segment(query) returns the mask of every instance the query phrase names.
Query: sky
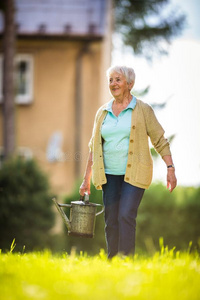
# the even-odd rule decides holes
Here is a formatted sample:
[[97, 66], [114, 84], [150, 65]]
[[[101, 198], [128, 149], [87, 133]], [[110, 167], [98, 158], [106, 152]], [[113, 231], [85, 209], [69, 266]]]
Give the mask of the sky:
[[[200, 8], [200, 0], [171, 0], [171, 4], [177, 9], [185, 13], [187, 17], [187, 26], [181, 35], [173, 40], [170, 46], [168, 55], [154, 59], [152, 63], [148, 62], [145, 58], [137, 58], [132, 51], [123, 46], [121, 40], [118, 39], [115, 44], [115, 48], [112, 55], [112, 65], [118, 65], [123, 64], [134, 68], [136, 75], [135, 90], [141, 90], [150, 85], [150, 89], [147, 95], [140, 97], [140, 99], [150, 104], [155, 103], [164, 103], [167, 99], [167, 104], [165, 108], [161, 110], [155, 110], [156, 116], [163, 127], [165, 131], [165, 136], [168, 137], [175, 133], [175, 137], [171, 144], [171, 149], [177, 177], [178, 185], [187, 186], [200, 186], [200, 20], [199, 16]], [[160, 157], [154, 162], [154, 173], [153, 180], [166, 182], [166, 166]]]

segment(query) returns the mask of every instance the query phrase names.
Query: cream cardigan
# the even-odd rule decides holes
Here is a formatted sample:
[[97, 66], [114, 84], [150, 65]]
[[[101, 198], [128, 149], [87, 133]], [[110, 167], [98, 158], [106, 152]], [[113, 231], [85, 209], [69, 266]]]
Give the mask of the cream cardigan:
[[[130, 184], [142, 188], [147, 189], [151, 183], [153, 171], [153, 162], [150, 150], [148, 137], [150, 137], [152, 144], [157, 152], [162, 156], [171, 155], [169, 143], [164, 137], [164, 131], [157, 119], [151, 106], [137, 99], [137, 103], [132, 113], [131, 128], [129, 142], [129, 147], [127, 165], [124, 180]], [[92, 136], [89, 143], [89, 147], [93, 154], [92, 179], [94, 186], [98, 189], [102, 189], [102, 185], [106, 183], [106, 179], [104, 167], [101, 131], [101, 125], [107, 113], [105, 109], [107, 103], [100, 107], [96, 114], [95, 119]]]

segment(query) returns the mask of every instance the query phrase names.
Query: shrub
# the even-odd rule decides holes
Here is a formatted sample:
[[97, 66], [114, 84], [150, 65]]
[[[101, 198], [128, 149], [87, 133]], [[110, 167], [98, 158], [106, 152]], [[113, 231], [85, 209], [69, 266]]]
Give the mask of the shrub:
[[149, 190], [145, 191], [144, 196], [138, 211], [137, 226], [137, 239], [136, 244], [138, 248], [144, 249], [153, 246], [157, 251], [159, 248], [158, 242], [160, 237], [163, 237], [166, 244], [171, 248], [175, 246], [178, 249], [187, 249], [190, 242], [192, 241], [194, 248], [198, 248], [198, 245], [200, 237], [200, 229], [199, 225], [200, 215], [200, 188], [190, 187], [183, 187], [179, 186], [170, 194], [166, 187], [161, 184], [152, 184]]
[[0, 172], [0, 249], [9, 249], [13, 239], [15, 238], [17, 244], [16, 249], [21, 250], [25, 244], [26, 250], [41, 249], [48, 246], [49, 238], [49, 231], [54, 224], [54, 214], [51, 208], [52, 203], [49, 189], [49, 185], [47, 177], [40, 169], [34, 160], [25, 161], [19, 158], [15, 158], [4, 163]]

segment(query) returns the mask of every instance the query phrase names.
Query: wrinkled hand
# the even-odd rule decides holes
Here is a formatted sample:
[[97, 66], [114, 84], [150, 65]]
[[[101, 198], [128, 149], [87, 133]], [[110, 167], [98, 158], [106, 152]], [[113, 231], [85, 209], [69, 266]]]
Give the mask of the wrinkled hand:
[[177, 181], [175, 173], [175, 169], [173, 168], [169, 168], [167, 172], [167, 189], [171, 192], [173, 191], [177, 184]]
[[84, 193], [86, 193], [90, 194], [90, 181], [87, 181], [84, 179], [80, 187], [79, 192], [81, 196], [84, 196]]

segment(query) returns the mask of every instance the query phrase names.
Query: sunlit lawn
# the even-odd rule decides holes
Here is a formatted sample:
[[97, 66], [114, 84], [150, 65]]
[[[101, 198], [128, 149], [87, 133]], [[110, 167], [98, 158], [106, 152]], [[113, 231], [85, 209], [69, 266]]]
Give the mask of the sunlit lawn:
[[69, 299], [110, 299], [108, 300], [117, 299], [165, 299], [170, 300], [175, 299], [186, 300], [190, 300], [200, 299], [200, 263], [198, 254], [180, 253], [165, 249], [151, 257], [116, 257], [111, 261], [107, 260], [105, 253], [102, 250], [99, 255], [91, 257], [83, 254], [76, 255], [75, 253], [58, 255], [53, 255], [49, 251], [20, 254], [14, 253], [0, 254], [0, 299], [4, 300], [23, 299], [46, 299], [50, 300]]

